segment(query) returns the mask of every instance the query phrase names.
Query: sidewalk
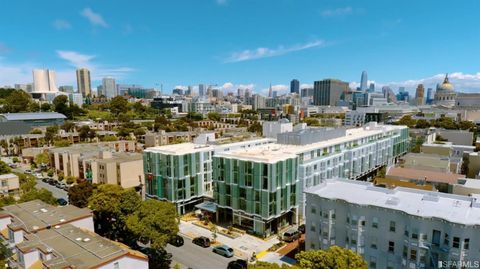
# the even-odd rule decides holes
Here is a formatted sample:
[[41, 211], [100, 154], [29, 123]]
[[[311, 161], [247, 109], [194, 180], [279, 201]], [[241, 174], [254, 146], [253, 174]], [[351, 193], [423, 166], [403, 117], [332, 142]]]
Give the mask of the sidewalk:
[[[217, 235], [216, 241], [229, 246], [233, 248], [236, 256], [243, 259], [250, 259], [254, 251], [257, 254], [268, 249], [273, 245], [279, 242], [277, 238], [275, 237], [268, 240], [263, 240], [259, 238], [246, 234], [234, 239], [231, 238], [218, 233]], [[180, 233], [190, 238], [194, 238], [200, 236], [204, 236], [212, 239], [212, 232], [204, 228], [197, 226], [190, 222], [187, 222], [182, 220], [179, 227]]]

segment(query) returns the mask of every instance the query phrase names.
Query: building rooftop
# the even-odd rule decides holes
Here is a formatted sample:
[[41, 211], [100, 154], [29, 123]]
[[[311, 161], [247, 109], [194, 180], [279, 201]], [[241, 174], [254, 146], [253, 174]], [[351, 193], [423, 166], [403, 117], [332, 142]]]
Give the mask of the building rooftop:
[[140, 153], [118, 152], [120, 153], [113, 153], [111, 157], [109, 158], [103, 158], [105, 159], [99, 158], [96, 160], [99, 162], [108, 163], [113, 162], [118, 163], [134, 161], [142, 160], [143, 159], [143, 155]]
[[281, 148], [272, 143], [271, 145], [267, 144], [267, 145], [258, 146], [253, 148], [243, 149], [232, 151], [220, 152], [215, 155], [216, 157], [233, 158], [242, 160], [247, 161], [252, 161], [266, 163], [275, 163], [279, 161], [283, 161], [288, 159], [297, 158], [297, 155], [283, 152]]
[[0, 175], [0, 180], [5, 179], [18, 178], [18, 176], [14, 174], [10, 173], [8, 174], [4, 174]]
[[22, 229], [29, 233], [35, 231], [46, 229], [47, 227], [51, 227], [58, 224], [66, 223], [92, 216], [91, 210], [87, 208], [78, 208], [72, 205], [69, 205], [61, 207], [56, 207], [39, 200], [34, 200], [32, 201], [8, 206], [4, 206], [2, 211], [0, 211], [0, 217], [10, 216], [12, 218], [12, 222], [8, 226], [13, 230], [17, 230]]
[[0, 116], [4, 117], [5, 119], [9, 121], [28, 120], [34, 120], [55, 119], [66, 119], [66, 116], [60, 113], [54, 112], [29, 112], [25, 113], [8, 113], [0, 114]]
[[342, 200], [354, 204], [384, 208], [405, 212], [407, 214], [424, 218], [436, 218], [445, 220], [454, 223], [466, 225], [480, 225], [480, 201], [476, 197], [472, 197], [406, 188], [398, 187], [393, 189], [389, 189], [373, 186], [371, 183], [341, 179], [339, 180], [327, 180], [321, 184], [305, 190], [305, 194], [315, 195], [326, 199], [335, 200]]
[[439, 172], [427, 170], [409, 168], [393, 167], [388, 170], [386, 176], [389, 177], [396, 177], [408, 179], [413, 180], [423, 180], [428, 182], [453, 184], [457, 183], [457, 180], [465, 177], [465, 175], [452, 173]]
[[96, 268], [108, 262], [123, 256], [129, 256], [147, 261], [148, 259], [144, 254], [129, 249], [125, 246], [102, 237], [94, 233], [76, 227], [72, 225], [67, 224], [53, 227], [50, 229], [41, 231], [35, 234], [31, 234], [24, 236], [28, 239], [17, 245], [17, 248], [24, 253], [37, 249], [45, 253], [52, 253], [53, 258], [42, 263], [49, 268], [54, 269], [72, 268], [81, 269]]

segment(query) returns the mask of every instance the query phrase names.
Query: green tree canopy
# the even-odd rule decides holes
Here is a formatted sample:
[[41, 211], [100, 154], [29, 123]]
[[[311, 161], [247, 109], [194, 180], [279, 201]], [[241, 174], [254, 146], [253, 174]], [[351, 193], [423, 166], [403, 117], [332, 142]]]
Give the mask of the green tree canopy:
[[208, 119], [211, 120], [216, 121], [220, 121], [221, 117], [220, 113], [216, 112], [209, 112], [207, 115]]
[[78, 207], [83, 208], [88, 206], [88, 201], [89, 199], [92, 195], [95, 187], [91, 182], [86, 180], [79, 183], [71, 187], [68, 191], [69, 203], [73, 205]]
[[250, 264], [248, 265], [248, 269], [286, 269], [293, 268], [297, 269], [294, 267], [292, 267], [285, 264], [281, 264], [283, 265], [281, 266], [276, 263], [271, 263], [259, 261], [258, 261], [254, 264]]
[[1, 161], [0, 162], [0, 174], [6, 174], [11, 173], [12, 170], [11, 169], [5, 162]]
[[351, 250], [342, 248], [337, 246], [333, 246], [326, 250], [315, 250], [303, 251], [297, 254], [295, 257], [297, 261], [297, 266], [303, 269], [367, 269], [368, 267], [366, 261], [362, 257]]
[[175, 206], [171, 203], [163, 201], [151, 200], [143, 201], [139, 208], [133, 214], [129, 216], [126, 222], [127, 227], [138, 239], [140, 241], [144, 243], [150, 243], [152, 248], [156, 250], [163, 249], [171, 238], [179, 232], [178, 223], [178, 218]]
[[30, 95], [27, 93], [21, 90], [14, 90], [9, 96], [5, 98], [5, 104], [3, 108], [4, 113], [5, 112], [13, 113], [24, 112], [28, 112], [31, 104], [33, 101]]
[[26, 202], [38, 199], [43, 201], [46, 203], [53, 205], [57, 205], [57, 199], [53, 196], [51, 192], [45, 189], [39, 189], [41, 190], [36, 189], [32, 189], [32, 190], [21, 195], [19, 202]]
[[65, 115], [67, 116], [70, 114], [69, 111], [69, 101], [67, 96], [65, 95], [60, 95], [56, 97], [55, 97], [52, 102], [54, 111]]
[[118, 116], [121, 113], [126, 113], [128, 110], [128, 102], [124, 97], [120, 96], [115, 96], [110, 102], [110, 111], [114, 114]]
[[404, 115], [400, 120], [395, 123], [398, 125], [405, 125], [409, 127], [410, 128], [414, 128], [416, 124], [416, 120], [411, 117], [413, 116], [409, 115]]
[[34, 161], [37, 165], [45, 165], [49, 163], [49, 158], [48, 153], [44, 152], [43, 153], [37, 154]]

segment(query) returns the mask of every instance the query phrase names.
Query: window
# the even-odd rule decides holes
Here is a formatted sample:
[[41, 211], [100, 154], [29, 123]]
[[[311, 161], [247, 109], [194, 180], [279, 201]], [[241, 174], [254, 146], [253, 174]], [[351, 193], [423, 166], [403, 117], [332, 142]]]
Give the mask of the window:
[[453, 242], [452, 247], [455, 248], [459, 248], [460, 242], [460, 238], [458, 237], [453, 237]]
[[403, 251], [402, 254], [403, 258], [407, 258], [408, 251], [408, 247], [404, 245], [403, 247]]
[[450, 246], [449, 245], [449, 235], [446, 233], [445, 232], [444, 239], [444, 245]]
[[311, 208], [311, 212], [312, 214], [316, 214], [316, 209], [313, 205]]
[[417, 250], [413, 249], [411, 249], [410, 252], [410, 260], [415, 261], [416, 261], [417, 255]]
[[417, 240], [418, 240], [418, 235], [415, 231], [413, 232], [412, 233], [411, 238]]
[[390, 261], [387, 261], [387, 269], [394, 269], [394, 263]]
[[378, 228], [378, 218], [376, 217], [374, 217], [372, 221], [372, 227], [374, 228]]
[[465, 238], [464, 240], [464, 244], [463, 248], [466, 250], [470, 249], [469, 248], [469, 238]]
[[370, 259], [370, 263], [369, 268], [374, 268], [372, 269], [376, 268], [376, 257], [371, 256]]
[[315, 232], [316, 230], [315, 224], [313, 221], [311, 224], [310, 231]]
[[365, 223], [366, 224], [365, 220], [361, 220], [363, 221], [360, 221], [360, 225], [363, 227], [365, 227]]
[[377, 239], [376, 238], [372, 238], [371, 245], [370, 245], [372, 249], [377, 249]]
[[115, 262], [114, 265], [114, 269], [119, 269], [120, 267], [119, 266], [119, 262]]
[[394, 253], [394, 247], [395, 243], [393, 241], [389, 241], [388, 246], [388, 252], [393, 253]]
[[389, 227], [390, 232], [395, 232], [396, 228], [395, 230], [395, 222], [394, 221], [390, 221], [390, 229]]
[[421, 240], [426, 241], [428, 240], [428, 238], [427, 234], [421, 234], [420, 236]]

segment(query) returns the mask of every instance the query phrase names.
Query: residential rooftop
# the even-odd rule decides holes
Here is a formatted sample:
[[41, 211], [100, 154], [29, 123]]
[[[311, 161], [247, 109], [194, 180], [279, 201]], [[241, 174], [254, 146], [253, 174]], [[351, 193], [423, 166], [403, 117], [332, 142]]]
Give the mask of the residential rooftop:
[[4, 174], [0, 175], [0, 180], [6, 179], [17, 178], [18, 178], [18, 176], [14, 174], [10, 173], [8, 174]]
[[69, 222], [93, 216], [91, 210], [87, 208], [78, 208], [72, 205], [68, 205], [60, 207], [56, 207], [48, 204], [40, 200], [34, 200], [28, 202], [6, 206], [4, 206], [2, 211], [0, 211], [0, 219], [8, 216], [12, 218], [12, 222], [8, 226], [13, 230], [17, 230], [22, 229], [29, 233], [35, 231], [42, 230], [55, 225]]
[[25, 235], [26, 240], [16, 245], [21, 252], [26, 253], [37, 249], [44, 253], [52, 253], [52, 259], [42, 262], [47, 268], [56, 269], [71, 268], [82, 269], [97, 268], [106, 263], [127, 255], [134, 258], [146, 260], [148, 259], [144, 254], [134, 251], [119, 243], [108, 240], [90, 231], [84, 230], [69, 224], [55, 226], [50, 229], [41, 231], [37, 233]]
[[441, 183], [456, 184], [458, 179], [465, 178], [465, 175], [453, 173], [438, 172], [434, 171], [418, 169], [397, 167], [392, 167], [386, 173], [387, 177], [391, 177], [404, 178], [412, 180], [418, 180], [436, 183]]
[[466, 225], [480, 225], [480, 197], [475, 195], [471, 197], [465, 196], [428, 191], [399, 187], [392, 189], [388, 189], [379, 187], [375, 187], [372, 183], [342, 179], [337, 180], [327, 180], [320, 184], [306, 190], [305, 193], [326, 199], [335, 200], [342, 200], [352, 204], [377, 207], [400, 211], [410, 215], [425, 218], [436, 218], [455, 223]]

